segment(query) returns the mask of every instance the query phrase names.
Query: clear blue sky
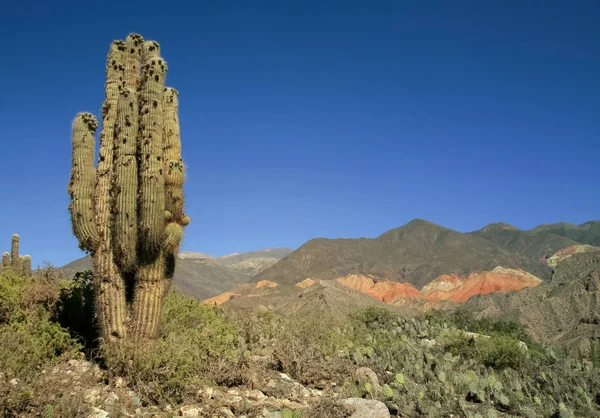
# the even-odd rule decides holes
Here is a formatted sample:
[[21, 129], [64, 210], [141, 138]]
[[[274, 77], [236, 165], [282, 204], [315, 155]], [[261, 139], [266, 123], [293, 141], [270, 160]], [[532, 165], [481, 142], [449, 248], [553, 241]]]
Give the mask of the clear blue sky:
[[70, 230], [67, 191], [71, 153], [70, 124], [77, 111], [101, 112], [105, 59], [111, 41], [134, 31], [159, 42], [170, 69], [166, 81], [180, 91], [180, 116], [184, 158], [188, 166], [187, 210], [192, 219], [185, 238], [185, 249], [218, 255], [275, 246], [297, 247], [312, 237], [372, 237], [419, 217], [462, 231], [474, 230], [490, 222], [505, 221], [523, 229], [559, 220], [580, 223], [600, 217], [600, 3], [596, 1], [364, 1], [208, 1], [38, 1], [5, 1], [0, 12], [0, 139], [0, 219], [0, 250], [9, 250], [11, 233], [22, 235], [22, 252], [32, 254], [34, 265], [46, 259], [59, 266], [82, 255]]

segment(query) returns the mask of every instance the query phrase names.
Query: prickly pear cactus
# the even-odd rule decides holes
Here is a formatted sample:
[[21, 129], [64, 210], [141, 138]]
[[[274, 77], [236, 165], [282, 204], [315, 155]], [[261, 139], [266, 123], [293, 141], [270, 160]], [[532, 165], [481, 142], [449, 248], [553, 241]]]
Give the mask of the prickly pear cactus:
[[[108, 54], [106, 68], [105, 101], [102, 108], [102, 126], [98, 164], [94, 167], [95, 134], [98, 127], [98, 119], [87, 111], [76, 115], [72, 129], [72, 163], [69, 187], [72, 228], [81, 248], [91, 253], [93, 260], [98, 317], [101, 334], [105, 341], [114, 342], [131, 335], [135, 338], [152, 338], [156, 336], [164, 296], [170, 285], [184, 228], [191, 221], [184, 213], [183, 183], [185, 178], [180, 139], [177, 90], [165, 86], [167, 63], [160, 55], [159, 43], [145, 40], [139, 34], [130, 34], [126, 39], [113, 41]], [[132, 318], [126, 327], [127, 317]]]
[[293, 410], [287, 407], [284, 407], [281, 411], [282, 418], [302, 418], [302, 413], [300, 409], [293, 409]]

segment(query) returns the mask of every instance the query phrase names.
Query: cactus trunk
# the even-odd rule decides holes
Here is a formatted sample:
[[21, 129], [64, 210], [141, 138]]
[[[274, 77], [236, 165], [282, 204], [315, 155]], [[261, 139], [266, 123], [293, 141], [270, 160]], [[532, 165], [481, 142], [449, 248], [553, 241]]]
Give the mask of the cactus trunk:
[[[123, 41], [113, 41], [108, 55], [106, 70], [105, 99], [100, 137], [100, 153], [97, 168], [93, 167], [94, 134], [98, 124], [92, 114], [79, 113], [73, 124], [73, 153], [71, 175], [68, 191], [71, 196], [70, 209], [74, 235], [78, 238], [80, 247], [92, 253], [94, 261], [95, 289], [97, 293], [97, 315], [102, 337], [105, 341], [114, 343], [129, 336], [136, 338], [152, 338], [157, 335], [163, 300], [173, 275], [176, 257], [183, 234], [183, 227], [189, 224], [189, 218], [183, 212], [183, 163], [181, 156], [177, 100], [177, 91], [164, 85], [168, 64], [160, 57], [160, 45], [154, 41], [144, 41], [140, 35], [131, 34]], [[126, 291], [131, 279], [133, 295], [130, 300]]]

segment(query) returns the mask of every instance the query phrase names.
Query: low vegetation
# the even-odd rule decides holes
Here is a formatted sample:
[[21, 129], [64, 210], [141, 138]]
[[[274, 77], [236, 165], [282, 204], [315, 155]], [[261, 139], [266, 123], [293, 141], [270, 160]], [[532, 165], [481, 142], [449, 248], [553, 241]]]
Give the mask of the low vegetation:
[[[393, 415], [490, 417], [497, 416], [598, 416], [600, 397], [600, 373], [591, 362], [560, 357], [547, 347], [532, 340], [519, 324], [478, 319], [465, 312], [444, 313], [433, 312], [418, 318], [406, 318], [386, 310], [375, 308], [363, 309], [340, 321], [317, 311], [313, 315], [280, 317], [265, 309], [250, 313], [229, 312], [217, 307], [209, 307], [172, 290], [166, 299], [159, 339], [144, 345], [123, 344], [103, 351], [104, 358], [93, 358], [105, 369], [109, 380], [120, 379], [140, 396], [145, 405], [179, 404], [198, 401], [198, 389], [208, 386], [243, 387], [250, 388], [264, 375], [274, 371], [283, 372], [306, 387], [323, 390], [323, 400], [310, 411], [285, 410], [283, 416], [345, 415], [335, 401], [347, 397], [373, 398], [384, 402]], [[83, 399], [72, 399], [60, 384], [39, 386], [39, 374], [69, 359], [78, 358], [84, 350], [90, 359], [97, 352], [89, 325], [92, 313], [91, 274], [84, 273], [69, 281], [56, 279], [46, 270], [28, 278], [8, 268], [0, 273], [0, 416], [39, 416], [52, 409], [54, 416], [86, 416], [87, 407]], [[233, 413], [254, 416], [243, 404]]]

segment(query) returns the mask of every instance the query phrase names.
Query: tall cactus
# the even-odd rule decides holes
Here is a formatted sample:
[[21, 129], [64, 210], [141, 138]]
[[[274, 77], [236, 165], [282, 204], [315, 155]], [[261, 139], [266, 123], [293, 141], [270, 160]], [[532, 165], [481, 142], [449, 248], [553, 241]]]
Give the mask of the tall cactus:
[[131, 34], [123, 41], [114, 41], [108, 53], [106, 71], [105, 100], [102, 110], [102, 127], [98, 165], [94, 168], [94, 136], [99, 123], [91, 113], [77, 113], [72, 130], [72, 166], [68, 192], [72, 198], [69, 207], [74, 235], [78, 238], [80, 247], [93, 255], [98, 319], [102, 337], [108, 342], [114, 342], [129, 336], [136, 338], [152, 338], [156, 336], [164, 296], [172, 278], [177, 254], [183, 234], [183, 227], [189, 224], [189, 219], [183, 212], [183, 191], [184, 169], [181, 153], [177, 99], [177, 91], [164, 85], [168, 65], [160, 55], [159, 43], [145, 40], [139, 34]]
[[20, 256], [19, 253], [20, 236], [13, 233], [11, 243], [11, 253], [5, 252], [2, 255], [2, 267], [10, 267], [15, 270], [28, 276], [32, 275], [31, 263], [31, 259], [30, 255]]

